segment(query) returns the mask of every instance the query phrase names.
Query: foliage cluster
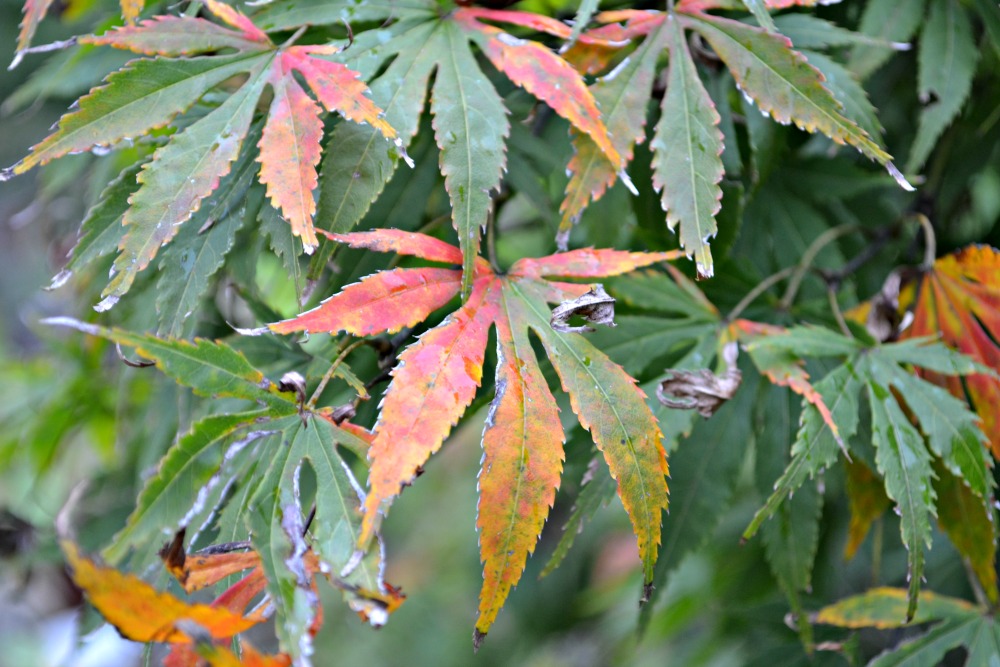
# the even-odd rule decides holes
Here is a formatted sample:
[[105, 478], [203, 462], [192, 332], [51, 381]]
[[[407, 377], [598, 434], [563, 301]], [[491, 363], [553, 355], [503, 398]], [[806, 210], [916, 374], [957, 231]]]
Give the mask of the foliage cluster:
[[[999, 654], [995, 459], [1000, 453], [1000, 250], [1000, 76], [1000, 7], [988, 0], [880, 0], [821, 8], [809, 0], [676, 0], [661, 6], [583, 0], [579, 7], [529, 0], [516, 8], [492, 8], [445, 0], [282, 0], [234, 5], [208, 0], [173, 5], [124, 0], [112, 19], [101, 3], [69, 2], [67, 15], [89, 21], [88, 34], [43, 47], [30, 46], [51, 3], [27, 0], [14, 65], [41, 51], [58, 51], [3, 103], [7, 112], [61, 96], [79, 97], [44, 139], [0, 176], [5, 181], [40, 167], [52, 193], [85, 179], [97, 191], [66, 264], [51, 283], [94, 311], [43, 320], [75, 331], [71, 340], [44, 333], [62, 350], [59, 365], [29, 367], [4, 358], [11, 427], [0, 442], [4, 474], [46, 479], [75, 440], [119, 441], [95, 476], [138, 491], [114, 501], [130, 512], [93, 558], [72, 537], [77, 519], [61, 517], [58, 540], [78, 586], [125, 638], [170, 645], [166, 665], [311, 664], [323, 622], [322, 581], [340, 593], [347, 608], [375, 627], [390, 622], [407, 597], [386, 578], [385, 527], [420, 475], [449, 475], [432, 459], [453, 432], [482, 425], [476, 528], [483, 571], [473, 642], [479, 649], [540, 543], [546, 576], [575, 556], [578, 533], [613, 501], [621, 503], [637, 544], [641, 634], [664, 627], [677, 568], [718, 548], [734, 516], [746, 543], [760, 546], [795, 631], [779, 650], [855, 663], [873, 656], [848, 629], [934, 625], [872, 659], [874, 664], [934, 663], [957, 647], [972, 665]], [[872, 587], [820, 577], [867, 542]], [[255, 650], [243, 633], [273, 615], [279, 645], [271, 655]], [[153, 369], [125, 371], [118, 397], [103, 393], [118, 361]], [[942, 551], [969, 574], [957, 582], [931, 554]], [[218, 590], [210, 605], [185, 597], [206, 587]]]

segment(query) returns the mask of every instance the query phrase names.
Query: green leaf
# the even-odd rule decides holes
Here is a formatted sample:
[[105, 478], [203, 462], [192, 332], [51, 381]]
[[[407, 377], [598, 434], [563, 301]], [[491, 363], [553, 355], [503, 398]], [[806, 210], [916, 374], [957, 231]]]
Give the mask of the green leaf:
[[864, 131], [841, 113], [840, 105], [823, 83], [822, 75], [806, 61], [802, 55], [792, 49], [787, 39], [731, 20], [702, 15], [685, 17], [685, 23], [703, 35], [729, 68], [741, 89], [763, 111], [780, 123], [794, 122], [798, 127], [809, 132], [820, 132], [837, 143], [851, 145], [868, 157], [882, 164], [904, 189], [913, 190], [891, 162], [891, 156], [881, 149]]
[[[320, 173], [317, 219], [324, 228], [337, 233], [350, 231], [362, 218], [393, 175], [397, 162], [394, 147], [378, 130], [366, 125], [342, 122], [336, 125], [329, 141], [330, 150], [325, 150]], [[395, 129], [405, 149], [417, 130], [426, 95], [428, 81], [435, 65], [435, 59], [446, 48], [443, 37], [436, 29], [436, 25], [428, 21], [393, 39], [393, 48], [404, 50], [405, 55], [396, 58], [388, 68], [370, 87], [372, 101], [384, 110], [386, 121]], [[329, 245], [321, 245], [312, 263], [308, 278], [315, 279], [326, 265], [333, 248]]]
[[851, 355], [861, 351], [861, 343], [840, 333], [824, 327], [809, 325], [791, 327], [780, 333], [772, 334], [755, 339], [747, 345], [748, 349], [774, 354], [784, 352], [795, 358], [812, 357], [842, 356]]
[[296, 2], [275, 2], [266, 4], [251, 17], [255, 25], [265, 31], [294, 30], [303, 25], [312, 25], [316, 26], [332, 24], [374, 22], [384, 22], [390, 19], [401, 20], [425, 16], [429, 18], [435, 7], [433, 3], [420, 0], [367, 0], [361, 3], [351, 0], [296, 0]]
[[[156, 303], [159, 320], [158, 335], [179, 337], [184, 334], [186, 321], [195, 310], [211, 283], [211, 279], [222, 266], [226, 256], [233, 246], [236, 234], [248, 218], [248, 206], [253, 219], [262, 200], [260, 196], [253, 198], [249, 191], [257, 170], [253, 151], [245, 148], [232, 171], [221, 181], [218, 189], [205, 203], [191, 222], [182, 228], [176, 240], [161, 254]], [[248, 143], [255, 143], [259, 133], [251, 133]]]
[[107, 146], [125, 138], [140, 137], [152, 129], [166, 125], [178, 114], [190, 107], [205, 91], [238, 73], [251, 69], [258, 54], [240, 54], [231, 56], [181, 59], [138, 59], [131, 62], [123, 69], [109, 76], [106, 84], [80, 99], [79, 109], [62, 117], [56, 132], [34, 147], [31, 153], [13, 168], [18, 174], [72, 152], [87, 151], [96, 146]]
[[567, 40], [567, 45], [573, 45], [579, 37], [582, 31], [586, 29], [593, 15], [599, 7], [600, 0], [580, 0], [576, 15], [574, 15], [572, 32]]
[[[954, 619], [938, 624], [924, 634], [904, 643], [894, 650], [882, 654], [869, 663], [869, 667], [936, 667], [941, 664], [946, 654], [954, 648], [968, 644], [987, 623], [993, 625], [992, 621], [982, 618], [972, 617]], [[986, 663], [968, 663], [969, 665]]]
[[907, 171], [915, 172], [922, 168], [940, 136], [959, 113], [970, 93], [979, 53], [973, 34], [971, 21], [965, 8], [954, 0], [931, 0], [928, 18], [923, 28], [918, 53], [918, 96], [925, 106], [921, 114], [916, 136], [907, 164]]
[[79, 239], [70, 254], [69, 260], [65, 268], [53, 281], [53, 286], [60, 286], [74, 273], [88, 266], [91, 262], [116, 250], [125, 231], [121, 223], [122, 218], [129, 205], [127, 200], [138, 188], [136, 177], [145, 162], [141, 161], [124, 169], [117, 178], [108, 185], [101, 194], [97, 204], [90, 209], [81, 226]]
[[825, 84], [842, 105], [844, 114], [854, 122], [880, 145], [883, 145], [882, 136], [883, 130], [876, 110], [868, 98], [867, 93], [849, 70], [825, 55], [814, 52], [803, 52], [811, 63], [825, 76]]
[[974, 629], [966, 643], [967, 649], [967, 665], [971, 666], [978, 665], [987, 665], [994, 667], [1000, 658], [1000, 627], [993, 616], [985, 615], [979, 619], [978, 626]]
[[152, 161], [146, 164], [137, 178], [143, 185], [131, 198], [131, 206], [123, 218], [126, 231], [119, 255], [114, 264], [114, 275], [102, 294], [106, 298], [95, 308], [101, 312], [110, 308], [128, 291], [137, 274], [147, 266], [161, 247], [176, 235], [179, 224], [185, 222], [197, 211], [203, 200], [217, 187], [219, 180], [230, 171], [230, 163], [237, 158], [241, 145], [250, 125], [255, 107], [265, 84], [265, 77], [260, 75], [273, 56], [259, 56], [250, 80], [218, 107], [174, 137], [169, 143], [155, 152]]
[[845, 29], [831, 22], [811, 14], [797, 13], [787, 13], [774, 18], [778, 32], [790, 39], [796, 49], [825, 49], [859, 44], [872, 45], [890, 49], [894, 48], [894, 44], [873, 38], [861, 33]]
[[768, 11], [765, 0], [742, 0], [743, 4], [751, 13], [757, 21], [760, 27], [770, 32], [777, 32], [777, 28], [772, 17]]
[[990, 0], [973, 0], [972, 4], [980, 17], [984, 26], [987, 40], [992, 46], [998, 57], [1000, 57], [1000, 8]]
[[953, 474], [936, 461], [934, 487], [938, 497], [938, 518], [940, 526], [972, 569], [988, 599], [995, 605], [998, 601], [997, 576], [995, 566], [997, 543], [997, 532], [995, 511], [992, 505], [992, 497], [977, 496], [962, 477]]
[[312, 588], [312, 580], [306, 572], [304, 557], [306, 551], [304, 523], [298, 492], [301, 458], [297, 455], [303, 447], [302, 439], [311, 437], [316, 428], [315, 421], [305, 422], [297, 420], [285, 428], [273, 452], [263, 452], [264, 456], [271, 458], [271, 462], [248, 509], [248, 526], [251, 532], [251, 542], [261, 558], [261, 564], [267, 579], [267, 591], [271, 596], [276, 612], [275, 628], [282, 649], [297, 661], [312, 653], [312, 638], [310, 628], [315, 618], [318, 596]]
[[[773, 515], [782, 502], [799, 489], [808, 477], [813, 477], [820, 471], [830, 466], [837, 458], [839, 449], [837, 441], [820, 412], [815, 406], [804, 399], [801, 425], [791, 451], [791, 461], [785, 471], [775, 484], [774, 491], [765, 504], [755, 515], [743, 535], [743, 539], [749, 539], [755, 534], [765, 519]], [[858, 424], [858, 404], [857, 397], [862, 385], [850, 362], [835, 369], [814, 385], [828, 407], [845, 443], [856, 433]]]
[[[258, 214], [258, 219], [260, 231], [269, 238], [269, 245], [273, 252], [282, 260], [282, 264], [295, 289], [296, 299], [300, 307], [303, 305], [301, 301], [305, 285], [300, 258], [302, 254], [302, 243], [300, 239], [292, 234], [290, 225], [283, 219], [278, 211], [266, 201], [262, 201]], [[258, 197], [263, 197], [260, 191], [253, 193]]]
[[981, 498], [987, 498], [995, 487], [988, 456], [988, 440], [979, 425], [977, 415], [969, 409], [965, 402], [958, 400], [947, 391], [926, 381], [894, 364], [883, 364], [876, 353], [872, 358], [873, 369], [881, 380], [896, 387], [910, 410], [916, 417], [932, 451], [937, 454], [952, 473], [963, 479], [973, 492]]
[[715, 218], [721, 207], [722, 191], [720, 185], [724, 172], [721, 156], [723, 149], [723, 135], [719, 128], [720, 118], [699, 76], [687, 46], [679, 20], [674, 14], [668, 14], [666, 20], [669, 37], [670, 64], [666, 94], [663, 99], [661, 115], [651, 147], [654, 151], [653, 170], [653, 184], [661, 196], [661, 204], [667, 215], [667, 225], [671, 230], [678, 231], [681, 246], [689, 256], [694, 256], [698, 273], [703, 278], [713, 277], [714, 269], [708, 240], [717, 233]]
[[[915, 35], [923, 20], [927, 0], [871, 0], [865, 4], [859, 28], [861, 33], [890, 45], [908, 42]], [[893, 55], [891, 46], [859, 45], [852, 51], [847, 68], [855, 73], [860, 80], [866, 79], [888, 59]]]
[[590, 462], [581, 482], [581, 488], [569, 517], [562, 528], [562, 535], [547, 563], [539, 576], [544, 577], [552, 573], [563, 561], [586, 523], [592, 519], [600, 508], [606, 506], [616, 495], [617, 486], [610, 474], [602, 456], [598, 453]]
[[503, 102], [476, 62], [465, 35], [455, 25], [448, 23], [439, 28], [444, 32], [443, 49], [435, 78], [431, 106], [436, 141], [440, 151], [440, 166], [452, 206], [452, 218], [463, 253], [463, 295], [471, 288], [475, 261], [479, 253], [480, 230], [485, 228], [491, 211], [491, 193], [499, 188], [505, 165], [505, 143], [510, 131]]
[[929, 549], [931, 542], [931, 527], [928, 515], [935, 514], [935, 494], [931, 482], [930, 456], [919, 433], [911, 424], [882, 379], [878, 366], [870, 363], [864, 370], [872, 418], [872, 433], [876, 451], [875, 462], [885, 481], [887, 495], [895, 502], [899, 513], [902, 541], [908, 552], [909, 601], [906, 616], [907, 620], [912, 619], [917, 609], [917, 599], [923, 575], [925, 545]]
[[267, 411], [259, 410], [243, 413], [212, 415], [194, 424], [189, 432], [177, 440], [160, 461], [156, 474], [148, 479], [139, 495], [136, 506], [126, 523], [102, 554], [109, 563], [120, 563], [131, 549], [136, 549], [157, 538], [164, 540], [180, 528], [184, 518], [198, 501], [205, 502], [199, 495], [222, 465], [224, 443], [242, 428], [267, 415]]
[[102, 337], [119, 344], [135, 348], [138, 354], [155, 362], [157, 367], [180, 384], [190, 387], [199, 395], [240, 398], [264, 403], [275, 414], [287, 414], [296, 410], [294, 394], [282, 393], [239, 353], [224, 343], [198, 339], [191, 342], [106, 328], [65, 317], [42, 319], [43, 324], [69, 327], [90, 335]]
[[[907, 623], [905, 616], [908, 595], [906, 590], [897, 588], [879, 587], [858, 595], [851, 596], [821, 609], [816, 615], [814, 622], [848, 628], [897, 628]], [[913, 619], [913, 623], [923, 623], [939, 620], [961, 620], [978, 617], [979, 610], [964, 600], [946, 596], [927, 591], [921, 595], [919, 609]]]

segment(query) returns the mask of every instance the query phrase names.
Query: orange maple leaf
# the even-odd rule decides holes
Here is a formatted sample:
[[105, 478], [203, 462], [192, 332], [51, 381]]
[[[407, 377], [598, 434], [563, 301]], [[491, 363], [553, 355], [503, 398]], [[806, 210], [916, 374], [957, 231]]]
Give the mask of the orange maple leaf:
[[[384, 398], [369, 452], [371, 467], [360, 542], [364, 545], [372, 536], [380, 514], [442, 443], [474, 397], [480, 384], [489, 328], [496, 325], [498, 344], [496, 392], [483, 435], [484, 457], [479, 482], [479, 519], [481, 554], [485, 567], [475, 639], [478, 646], [522, 572], [546, 519], [560, 481], [563, 457], [563, 431], [555, 402], [533, 354], [529, 333], [537, 334], [570, 398], [572, 409], [603, 452], [638, 537], [646, 584], [650, 584], [660, 538], [661, 513], [667, 506], [666, 461], [656, 421], [634, 379], [581, 336], [558, 334], [551, 325], [548, 305], [580, 297], [589, 291], [588, 285], [545, 280], [549, 277], [588, 279], [619, 274], [679, 256], [675, 253], [646, 253], [585, 249], [516, 262], [505, 275], [499, 275], [481, 258], [477, 258], [471, 297], [455, 312], [402, 353]], [[397, 330], [417, 323], [460, 293], [462, 271], [436, 268], [402, 268], [375, 274], [343, 289], [312, 311], [270, 326], [277, 333], [346, 331], [358, 335]], [[353, 247], [404, 254], [452, 264], [462, 261], [461, 249], [425, 235], [393, 230], [329, 235]]]
[[[937, 260], [921, 277], [916, 288], [915, 303], [901, 300], [900, 307], [904, 309], [912, 303], [913, 323], [901, 335], [902, 339], [938, 335], [944, 343], [966, 354], [978, 362], [1000, 372], [1000, 347], [996, 344], [1000, 337], [1000, 251], [989, 246], [973, 245]], [[1000, 459], [1000, 415], [997, 410], [1000, 400], [1000, 379], [993, 375], [977, 374], [961, 377], [940, 375], [926, 370], [919, 370], [922, 376], [944, 387], [961, 400], [969, 399], [983, 423], [983, 432], [987, 434], [994, 458]]]

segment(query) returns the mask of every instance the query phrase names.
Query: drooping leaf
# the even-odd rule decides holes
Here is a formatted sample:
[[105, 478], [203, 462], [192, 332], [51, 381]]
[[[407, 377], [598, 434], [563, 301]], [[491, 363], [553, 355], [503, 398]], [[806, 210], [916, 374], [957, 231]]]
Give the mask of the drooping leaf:
[[918, 96], [925, 106], [921, 113], [915, 141], [907, 162], [907, 170], [914, 173], [923, 166], [941, 135], [959, 113], [970, 93], [979, 53], [973, 34], [972, 24], [966, 9], [953, 0], [931, 0], [927, 20], [922, 29], [918, 53]]
[[996, 514], [989, 498], [985, 499], [974, 493], [967, 481], [939, 465], [935, 466], [935, 490], [938, 496], [938, 517], [940, 526], [972, 569], [988, 600], [995, 604], [998, 600], [997, 577], [995, 566], [997, 543]]
[[[870, 627], [881, 628], [899, 627], [905, 624], [908, 595], [905, 589], [882, 587], [872, 589], [863, 594], [847, 598], [820, 610], [816, 615], [816, 621], [820, 623], [852, 628]], [[921, 596], [919, 608], [912, 622], [919, 623], [943, 619], [960, 619], [976, 615], [976, 607], [963, 600], [926, 591]]]
[[885, 481], [886, 493], [896, 504], [900, 515], [900, 527], [903, 543], [908, 552], [909, 603], [906, 610], [906, 621], [913, 618], [917, 608], [917, 598], [922, 580], [925, 559], [924, 548], [929, 548], [931, 541], [930, 515], [936, 513], [936, 495], [931, 483], [930, 457], [919, 433], [909, 421], [892, 395], [887, 385], [876, 381], [879, 376], [876, 369], [868, 369], [867, 393], [872, 414], [872, 432], [876, 447], [876, 464]]
[[[517, 582], [554, 498], [562, 467], [562, 429], [544, 378], [531, 357], [529, 330], [539, 337], [571, 399], [572, 408], [603, 453], [638, 536], [647, 592], [659, 542], [661, 514], [667, 503], [666, 463], [659, 429], [642, 392], [625, 372], [582, 338], [553, 331], [547, 304], [582, 295], [586, 285], [544, 281], [544, 277], [591, 278], [618, 274], [676, 257], [676, 253], [638, 253], [587, 249], [516, 262], [504, 277], [496, 275], [485, 261], [477, 261], [472, 293], [462, 306], [398, 356], [368, 451], [371, 467], [359, 544], [367, 546], [387, 506], [440, 446], [475, 395], [480, 382], [489, 328], [497, 325], [499, 358], [494, 404], [484, 436], [484, 459], [479, 510], [484, 581], [474, 639], [477, 646], [482, 641], [511, 589]], [[393, 298], [385, 298], [386, 286], [405, 285], [397, 270], [382, 272], [344, 289], [315, 311], [271, 326], [274, 331], [341, 330], [370, 333], [398, 329], [412, 318]], [[459, 249], [423, 235], [388, 230], [330, 236], [353, 246], [418, 255], [434, 261], [452, 262], [462, 256]], [[447, 299], [422, 298], [416, 309], [422, 318], [457, 292], [460, 276], [456, 270], [406, 269], [405, 275], [423, 277], [441, 275], [448, 284]], [[346, 308], [326, 305], [345, 302], [353, 312], [366, 308], [366, 321], [360, 324]]]
[[227, 609], [201, 604], [189, 604], [167, 593], [158, 591], [134, 576], [121, 573], [116, 570], [98, 565], [81, 554], [75, 543], [63, 539], [61, 546], [72, 572], [74, 582], [86, 592], [91, 602], [122, 635], [135, 641], [148, 642], [187, 643], [193, 640], [192, 635], [202, 631], [216, 638], [230, 637], [255, 625], [258, 621], [246, 618]]
[[663, 99], [660, 119], [651, 146], [654, 150], [653, 185], [661, 194], [661, 204], [667, 215], [667, 226], [678, 233], [680, 243], [689, 257], [693, 255], [699, 276], [709, 278], [714, 274], [713, 261], [707, 241], [717, 233], [715, 218], [721, 207], [722, 191], [719, 185], [724, 174], [721, 156], [723, 149], [723, 136], [718, 126], [721, 119], [700, 79], [687, 46], [679, 19], [674, 15], [667, 15], [665, 27], [669, 34], [670, 63], [666, 95]]
[[846, 464], [846, 481], [845, 488], [851, 513], [850, 523], [848, 529], [848, 539], [844, 548], [844, 559], [852, 559], [869, 531], [872, 523], [883, 516], [891, 504], [885, 493], [883, 484], [866, 464], [857, 461], [850, 461]]
[[[996, 318], [1000, 309], [1000, 253], [988, 246], [971, 246], [939, 259], [920, 279], [912, 326], [901, 335], [906, 339], [938, 335], [945, 344], [969, 356], [973, 360], [991, 369], [1000, 370], [1000, 349], [995, 342], [1000, 338], [1000, 321]], [[982, 373], [966, 377], [963, 382], [957, 378], [925, 373], [925, 377], [945, 387], [960, 400], [965, 400], [966, 392], [982, 422], [982, 430], [989, 436], [994, 458], [1000, 458], [1000, 417], [994, 407], [1000, 403], [1000, 378]], [[920, 354], [918, 359], [909, 361], [944, 374], [956, 375], [930, 365], [934, 358], [927, 354]]]
[[73, 328], [84, 333], [105, 338], [119, 344], [135, 348], [138, 354], [155, 362], [158, 368], [181, 384], [188, 386], [203, 396], [224, 396], [262, 402], [277, 414], [295, 409], [294, 395], [282, 392], [258, 370], [251, 365], [243, 355], [224, 343], [198, 339], [191, 341], [164, 339], [151, 335], [134, 333], [119, 329], [110, 329], [64, 317], [43, 319], [44, 324]]
[[851, 145], [868, 157], [884, 165], [892, 176], [906, 189], [912, 189], [892, 163], [891, 158], [869, 135], [841, 113], [840, 105], [823, 83], [822, 76], [797, 52], [792, 49], [788, 39], [729, 19], [705, 15], [690, 16], [684, 15], [685, 24], [700, 33], [726, 63], [741, 89], [762, 110], [781, 123], [793, 122], [804, 131], [823, 133], [837, 143]]
[[[910, 641], [904, 642], [894, 650], [883, 653], [869, 664], [873, 667], [896, 667], [909, 664], [930, 665], [939, 665], [950, 650], [969, 643], [977, 636], [993, 634], [995, 623], [977, 616], [970, 616], [947, 620], [936, 625], [927, 632]], [[966, 664], [984, 664], [967, 662]]]
[[926, 0], [873, 0], [865, 4], [859, 28], [860, 32], [889, 44], [885, 46], [873, 45], [859, 45], [853, 49], [847, 67], [856, 74], [860, 80], [866, 79], [892, 55], [892, 49], [890, 45], [908, 42], [915, 35], [925, 16]]

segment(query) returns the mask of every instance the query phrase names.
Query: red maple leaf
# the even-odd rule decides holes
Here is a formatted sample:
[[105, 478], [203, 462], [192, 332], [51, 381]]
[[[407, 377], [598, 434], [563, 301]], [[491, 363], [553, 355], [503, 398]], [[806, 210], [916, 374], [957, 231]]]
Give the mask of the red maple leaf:
[[[643, 393], [625, 371], [579, 335], [558, 333], [551, 325], [548, 304], [580, 298], [590, 287], [545, 278], [595, 278], [616, 275], [676, 257], [677, 253], [639, 253], [610, 250], [583, 249], [535, 259], [520, 259], [502, 276], [477, 257], [471, 295], [462, 306], [402, 353], [384, 397], [369, 452], [371, 468], [360, 541], [364, 544], [372, 535], [381, 514], [440, 446], [473, 399], [480, 384], [489, 329], [496, 326], [498, 343], [495, 393], [484, 431], [478, 522], [484, 579], [475, 638], [481, 642], [533, 551], [560, 482], [564, 438], [558, 410], [532, 350], [530, 332], [540, 339], [581, 423], [603, 453], [637, 535], [646, 584], [650, 584], [660, 538], [661, 513], [667, 506], [666, 462], [660, 431]], [[344, 331], [357, 335], [396, 331], [419, 322], [459, 294], [463, 273], [456, 269], [428, 268], [398, 268], [375, 274], [345, 288], [313, 310], [270, 327], [275, 333]], [[391, 229], [329, 236], [352, 247], [417, 256], [432, 261], [456, 264], [462, 261], [461, 249], [425, 235]]]

